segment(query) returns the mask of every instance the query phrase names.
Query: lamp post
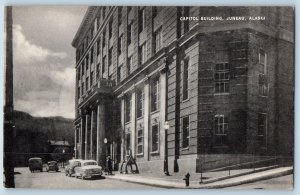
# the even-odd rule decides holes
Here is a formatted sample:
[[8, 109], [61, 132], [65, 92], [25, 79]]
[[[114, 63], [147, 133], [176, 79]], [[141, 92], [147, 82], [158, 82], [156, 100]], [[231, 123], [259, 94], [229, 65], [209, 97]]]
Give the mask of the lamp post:
[[169, 127], [169, 122], [167, 121], [166, 120], [164, 125], [165, 133], [165, 149], [164, 164], [164, 172], [166, 176], [170, 176], [168, 169], [168, 130], [170, 126]]
[[105, 157], [107, 157], [107, 145], [108, 141], [107, 138], [104, 138], [105, 150]]

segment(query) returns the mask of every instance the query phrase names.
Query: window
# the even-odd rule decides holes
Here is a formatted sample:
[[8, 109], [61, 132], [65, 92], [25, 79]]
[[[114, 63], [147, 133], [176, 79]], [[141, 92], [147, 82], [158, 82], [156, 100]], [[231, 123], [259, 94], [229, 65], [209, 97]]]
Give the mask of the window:
[[117, 72], [117, 82], [120, 82], [124, 79], [122, 78], [123, 72], [123, 64], [122, 64], [120, 65], [119, 66]]
[[77, 92], [78, 98], [80, 98], [81, 94], [80, 95], [81, 91], [81, 89], [82, 88], [78, 87]]
[[158, 124], [154, 124], [153, 126], [152, 124], [152, 139], [151, 143], [152, 143], [151, 151], [154, 152], [158, 152], [159, 144], [159, 126]]
[[86, 70], [90, 69], [89, 68], [89, 55], [87, 55], [86, 58]]
[[106, 30], [104, 27], [103, 34], [102, 45], [103, 49], [106, 45], [106, 31], [104, 30]]
[[145, 62], [147, 57], [146, 44], [147, 43], [145, 43], [141, 45], [139, 49], [140, 49], [140, 53], [139, 51], [140, 55], [140, 64], [146, 63]]
[[119, 37], [118, 44], [118, 54], [120, 55], [122, 52], [123, 45], [122, 47], [123, 43], [123, 34]]
[[111, 66], [112, 64], [112, 57], [113, 47], [111, 47], [108, 52], [108, 65]]
[[102, 16], [104, 21], [106, 14], [105, 16], [106, 12], [106, 7], [103, 7], [102, 12]]
[[113, 26], [113, 21], [112, 18], [109, 22], [109, 40], [112, 36], [112, 34], [113, 30], [112, 32]]
[[128, 14], [132, 9], [132, 7], [130, 6], [126, 7], [128, 8]]
[[145, 28], [145, 9], [143, 8], [139, 10], [139, 32], [142, 32]]
[[216, 146], [218, 146], [227, 145], [227, 141], [228, 123], [228, 117], [227, 117], [223, 115], [217, 114], [219, 115], [215, 115], [215, 142]]
[[162, 47], [162, 28], [160, 27], [154, 34], [154, 42], [155, 40], [154, 45], [155, 43], [154, 48], [154, 53], [158, 52]]
[[127, 41], [128, 45], [130, 45], [132, 41], [132, 33], [133, 27], [132, 29], [133, 25], [131, 24], [129, 24], [128, 26], [128, 30], [127, 33], [128, 31]]
[[130, 122], [131, 118], [131, 96], [130, 96], [126, 98], [125, 101], [125, 122]]
[[85, 86], [84, 82], [82, 82], [81, 93], [82, 96], [84, 93], [84, 86]]
[[98, 39], [97, 42], [97, 50], [96, 48], [97, 56], [101, 55], [100, 54], [100, 39]]
[[93, 64], [94, 60], [94, 48], [92, 46], [91, 51], [91, 56], [90, 63]]
[[264, 50], [260, 50], [259, 55], [259, 64], [263, 65], [263, 67], [262, 67], [260, 72], [264, 74], [267, 74], [267, 55]]
[[131, 72], [132, 67], [133, 63], [132, 65], [133, 61], [132, 57], [131, 55], [128, 59], [127, 73], [129, 75]]
[[96, 69], [97, 67], [96, 72], [96, 78], [98, 78], [100, 73], [100, 63], [98, 63]]
[[265, 97], [269, 96], [268, 95], [268, 90], [269, 88], [267, 83], [263, 82], [261, 83], [259, 83], [259, 95]]
[[144, 92], [143, 88], [139, 89], [138, 89], [136, 93], [137, 95], [137, 118], [142, 117], [144, 113]]
[[189, 60], [187, 57], [184, 61], [183, 66], [183, 100], [184, 100], [188, 99], [189, 93]]
[[93, 39], [94, 33], [94, 27], [92, 26], [90, 30], [91, 38], [92, 39]]
[[90, 86], [94, 85], [93, 84], [93, 79], [94, 73], [95, 72], [91, 71], [90, 76]]
[[84, 74], [84, 63], [82, 63], [81, 66], [81, 73], [83, 77]]
[[159, 91], [159, 79], [158, 77], [154, 79], [153, 79], [151, 83], [151, 112], [155, 111], [159, 109], [159, 100], [160, 96]]
[[259, 146], [264, 147], [266, 146], [267, 140], [266, 136], [267, 134], [267, 117], [266, 113], [259, 113], [258, 116], [258, 130], [257, 134], [258, 138]]
[[102, 75], [106, 70], [106, 56], [103, 57], [102, 68]]
[[188, 117], [184, 117], [182, 120], [182, 148], [188, 148], [189, 146], [190, 133], [189, 130], [189, 115]]
[[[190, 13], [190, 8], [188, 7], [184, 7], [183, 12], [183, 16], [185, 17], [189, 17], [190, 15], [189, 11]], [[189, 20], [185, 20], [184, 23], [184, 30], [183, 28], [184, 32], [185, 33], [186, 33], [190, 30], [189, 27]]]
[[139, 126], [137, 130], [137, 154], [143, 154], [143, 127], [141, 126]]
[[86, 91], [88, 91], [89, 87], [89, 77], [86, 77], [86, 84], [85, 82], [86, 86]]
[[214, 76], [215, 80], [215, 93], [228, 93], [229, 91], [229, 64], [227, 63], [220, 63], [215, 65], [215, 72]]

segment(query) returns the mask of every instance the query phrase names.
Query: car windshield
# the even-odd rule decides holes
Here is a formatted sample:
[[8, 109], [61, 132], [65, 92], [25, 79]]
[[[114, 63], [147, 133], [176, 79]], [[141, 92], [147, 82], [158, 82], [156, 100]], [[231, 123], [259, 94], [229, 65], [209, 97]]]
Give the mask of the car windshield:
[[97, 165], [97, 163], [95, 162], [86, 162], [82, 165], [84, 166], [93, 165]]

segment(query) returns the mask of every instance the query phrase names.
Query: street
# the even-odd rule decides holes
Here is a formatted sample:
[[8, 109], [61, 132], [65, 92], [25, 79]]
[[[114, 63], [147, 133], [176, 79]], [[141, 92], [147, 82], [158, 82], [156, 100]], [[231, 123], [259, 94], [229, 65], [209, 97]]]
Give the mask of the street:
[[125, 182], [106, 178], [88, 179], [84, 180], [80, 179], [76, 179], [75, 177], [66, 177], [64, 173], [64, 169], [62, 167], [60, 172], [49, 172], [49, 173], [44, 170], [44, 172], [37, 172], [31, 173], [27, 167], [17, 168], [15, 168], [15, 184], [16, 188], [37, 188], [60, 189], [153, 189], [157, 187], [153, 187], [144, 185]]

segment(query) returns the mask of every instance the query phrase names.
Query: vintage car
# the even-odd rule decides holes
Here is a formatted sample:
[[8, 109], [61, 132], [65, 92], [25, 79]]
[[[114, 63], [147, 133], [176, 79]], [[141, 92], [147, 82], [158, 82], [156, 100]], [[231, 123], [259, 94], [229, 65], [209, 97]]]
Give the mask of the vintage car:
[[98, 166], [97, 162], [94, 160], [81, 160], [78, 164], [78, 166], [75, 166], [74, 170], [75, 174], [74, 174], [76, 178], [80, 177], [81, 179], [90, 178], [103, 175], [102, 174], [102, 167], [100, 166]]
[[57, 162], [55, 161], [49, 161], [47, 164], [46, 170], [47, 172], [52, 171], [58, 172], [59, 168]]
[[29, 164], [29, 169], [32, 173], [33, 172], [37, 170], [39, 170], [41, 172], [43, 171], [43, 167], [42, 160], [41, 158], [36, 157], [34, 158], [30, 158], [28, 162]]
[[79, 165], [79, 162], [83, 160], [81, 159], [72, 159], [68, 161], [68, 165], [65, 167], [65, 175], [71, 177], [75, 172], [74, 173], [74, 168]]

